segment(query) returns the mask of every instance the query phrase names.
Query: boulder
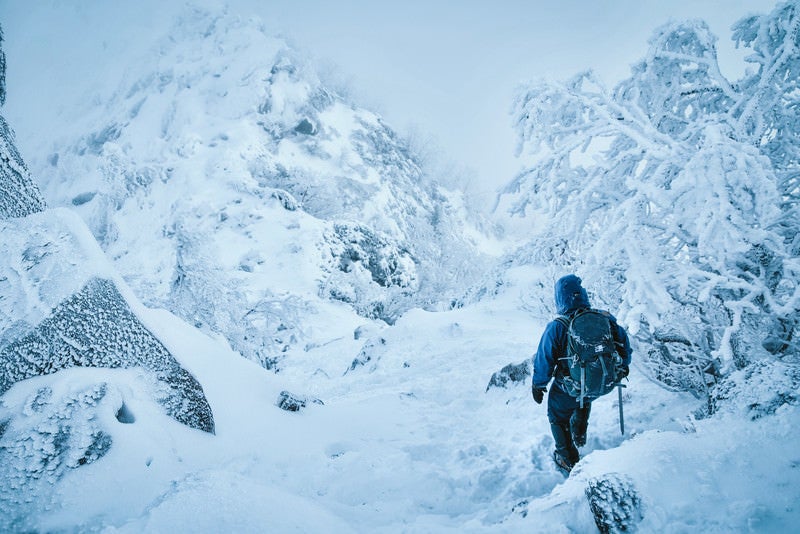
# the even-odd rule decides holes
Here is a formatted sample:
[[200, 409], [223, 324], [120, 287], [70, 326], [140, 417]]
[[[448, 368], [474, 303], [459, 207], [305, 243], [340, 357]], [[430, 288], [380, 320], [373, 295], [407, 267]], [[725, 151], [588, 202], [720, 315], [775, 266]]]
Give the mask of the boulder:
[[141, 367], [149, 371], [166, 386], [157, 400], [171, 417], [184, 424], [211, 433], [215, 431], [212, 411], [197, 380], [181, 366], [159, 340], [141, 324], [110, 280], [93, 278], [80, 291], [57, 306], [48, 317], [30, 332], [0, 349], [0, 395], [18, 381], [72, 367], [95, 367], [120, 368]]
[[310, 403], [324, 405], [322, 400], [315, 398], [310, 398], [306, 396], [299, 396], [284, 390], [279, 395], [276, 406], [286, 411], [294, 412], [298, 412], [305, 408]]
[[491, 388], [506, 388], [509, 384], [524, 383], [531, 375], [531, 364], [530, 360], [526, 360], [517, 364], [509, 364], [493, 374], [486, 388], [486, 392]]
[[634, 532], [638, 524], [643, 519], [642, 502], [630, 478], [616, 473], [612, 473], [600, 478], [591, 479], [585, 491], [597, 527], [602, 534], [613, 534], [623, 532]]

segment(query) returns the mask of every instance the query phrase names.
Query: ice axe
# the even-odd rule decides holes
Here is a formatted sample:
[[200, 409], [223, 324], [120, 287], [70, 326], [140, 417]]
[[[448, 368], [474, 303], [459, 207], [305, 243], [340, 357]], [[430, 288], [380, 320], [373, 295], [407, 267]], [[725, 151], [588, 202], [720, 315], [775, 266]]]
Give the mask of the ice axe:
[[627, 387], [620, 382], [617, 383], [618, 390], [619, 412], [619, 421], [621, 434], [624, 435], [625, 431], [624, 430], [624, 425], [623, 402], [623, 398], [622, 389]]

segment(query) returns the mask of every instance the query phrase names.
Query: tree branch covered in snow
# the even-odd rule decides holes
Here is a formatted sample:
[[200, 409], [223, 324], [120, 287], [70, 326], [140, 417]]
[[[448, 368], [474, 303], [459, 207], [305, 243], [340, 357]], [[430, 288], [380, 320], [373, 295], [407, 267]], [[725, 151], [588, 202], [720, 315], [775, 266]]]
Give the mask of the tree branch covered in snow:
[[524, 88], [518, 96], [514, 112], [519, 136], [518, 151], [528, 166], [502, 192], [497, 201], [518, 217], [537, 215], [546, 221], [530, 246], [553, 247], [561, 240], [563, 251], [540, 254], [581, 272], [602, 301], [620, 310], [620, 318], [639, 339], [646, 371], [667, 386], [707, 395], [711, 377], [765, 357], [796, 358], [800, 288], [797, 228], [798, 113], [800, 54], [797, 47], [800, 16], [794, 3], [785, 3], [766, 16], [744, 19], [735, 27], [734, 40], [754, 49], [760, 69], [733, 84], [718, 69], [714, 37], [702, 21], [669, 24], [655, 31], [647, 56], [633, 67], [632, 75], [609, 93], [591, 72], [581, 74], [564, 84], [540, 83]]

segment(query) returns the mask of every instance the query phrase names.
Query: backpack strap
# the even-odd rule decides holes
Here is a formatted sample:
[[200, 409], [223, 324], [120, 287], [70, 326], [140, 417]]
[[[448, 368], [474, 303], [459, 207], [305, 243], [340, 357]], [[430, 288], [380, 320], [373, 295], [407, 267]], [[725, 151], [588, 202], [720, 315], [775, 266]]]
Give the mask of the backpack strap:
[[[565, 345], [565, 356], [555, 361], [554, 377], [557, 379], [561, 378], [566, 375], [569, 376], [568, 364], [566, 360], [566, 352], [567, 348]], [[570, 326], [572, 317], [560, 315], [555, 318], [555, 321], [565, 327], [566, 333], [565, 339], [568, 344]]]

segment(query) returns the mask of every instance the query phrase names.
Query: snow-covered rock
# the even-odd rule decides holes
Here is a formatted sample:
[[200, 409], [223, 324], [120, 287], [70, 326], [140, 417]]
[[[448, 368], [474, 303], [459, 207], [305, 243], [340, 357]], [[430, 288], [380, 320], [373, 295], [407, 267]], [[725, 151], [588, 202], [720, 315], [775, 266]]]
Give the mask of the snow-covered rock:
[[[45, 204], [38, 187], [32, 178], [14, 143], [14, 134], [4, 117], [0, 114], [0, 219], [11, 217], [21, 217], [44, 209]], [[0, 28], [0, 107], [5, 103], [6, 95], [6, 59], [2, 48], [3, 36], [2, 26]]]
[[0, 489], [0, 531], [14, 531], [22, 528], [19, 522], [41, 502], [46, 501], [52, 496], [53, 489], [69, 471], [89, 465], [104, 457], [113, 446], [113, 439], [108, 426], [115, 424], [131, 424], [136, 418], [125, 403], [125, 393], [113, 382], [107, 382], [102, 370], [92, 370], [96, 372], [86, 380], [76, 381], [74, 373], [68, 380], [63, 376], [49, 375], [32, 379], [20, 384], [3, 396], [0, 405], [0, 470], [4, 483]]
[[114, 428], [152, 419], [157, 410], [192, 428], [214, 433], [214, 416], [200, 384], [139, 318], [144, 310], [104, 256], [83, 222], [72, 212], [56, 209], [0, 221], [0, 338], [0, 475], [5, 482], [0, 489], [0, 531], [28, 530], [27, 521], [49, 505], [59, 484], [79, 467], [85, 469], [108, 455], [116, 446]]
[[526, 360], [517, 364], [508, 364], [498, 371], [493, 373], [486, 388], [486, 392], [491, 388], [499, 387], [500, 388], [506, 388], [510, 384], [516, 384], [525, 383], [531, 375], [532, 367], [531, 360]]
[[642, 519], [641, 500], [632, 482], [627, 477], [612, 473], [603, 477], [590, 480], [585, 491], [586, 496], [599, 531], [603, 534], [626, 532], [635, 532], [638, 524]]
[[213, 415], [199, 383], [175, 359], [168, 350], [141, 322], [129, 303], [136, 300], [119, 279], [80, 219], [68, 211], [62, 209], [47, 211], [22, 218], [0, 221], [0, 230], [4, 237], [0, 250], [0, 325], [0, 395], [17, 382], [74, 367], [124, 368], [139, 367], [147, 370], [159, 385], [153, 392], [168, 414], [184, 424], [209, 432], [214, 432]]
[[0, 218], [20, 217], [43, 210], [46, 205], [37, 185], [30, 174], [13, 141], [13, 132], [4, 118], [0, 114]]
[[366, 340], [358, 354], [353, 360], [347, 371], [353, 371], [361, 367], [369, 365], [368, 369], [374, 371], [382, 354], [386, 353], [386, 338], [379, 336], [375, 336]]
[[283, 410], [293, 412], [298, 412], [305, 408], [309, 403], [321, 405], [325, 403], [319, 399], [313, 398], [309, 398], [306, 396], [294, 394], [284, 390], [279, 395], [276, 405]]

